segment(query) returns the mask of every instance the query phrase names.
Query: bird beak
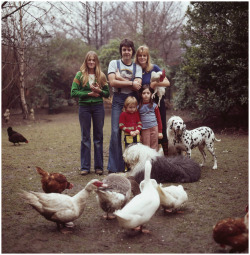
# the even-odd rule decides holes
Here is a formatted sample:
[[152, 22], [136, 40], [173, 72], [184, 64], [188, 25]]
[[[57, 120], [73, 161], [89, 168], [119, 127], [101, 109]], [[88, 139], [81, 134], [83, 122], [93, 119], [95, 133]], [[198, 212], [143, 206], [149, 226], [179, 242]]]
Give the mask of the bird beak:
[[103, 183], [102, 185], [98, 187], [98, 190], [103, 190], [109, 187], [108, 186], [108, 185]]

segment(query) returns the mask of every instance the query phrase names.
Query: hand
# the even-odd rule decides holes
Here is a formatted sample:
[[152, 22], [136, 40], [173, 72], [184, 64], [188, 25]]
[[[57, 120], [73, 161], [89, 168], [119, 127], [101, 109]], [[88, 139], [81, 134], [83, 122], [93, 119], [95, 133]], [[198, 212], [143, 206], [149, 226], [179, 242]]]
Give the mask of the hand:
[[158, 136], [159, 139], [162, 139], [163, 138], [163, 134], [161, 133], [159, 133]]
[[140, 91], [141, 85], [141, 84], [136, 80], [133, 81], [133, 86], [132, 87], [138, 91], [139, 89]]
[[135, 135], [136, 137], [136, 133], [135, 132], [137, 131], [130, 131], [130, 135], [134, 137]]
[[115, 73], [115, 79], [118, 80], [124, 80], [121, 76], [119, 69], [117, 68], [116, 72]]
[[156, 87], [158, 83], [156, 82], [158, 81], [154, 81], [150, 83], [150, 87], [154, 90]]
[[99, 97], [100, 95], [100, 94], [93, 91], [87, 94], [90, 96], [93, 97]]
[[90, 90], [91, 88], [92, 92], [98, 93], [102, 92], [101, 91], [100, 87], [98, 83], [92, 83], [94, 84], [90, 85]]
[[140, 134], [140, 132], [141, 131], [137, 130], [135, 131], [136, 135]]

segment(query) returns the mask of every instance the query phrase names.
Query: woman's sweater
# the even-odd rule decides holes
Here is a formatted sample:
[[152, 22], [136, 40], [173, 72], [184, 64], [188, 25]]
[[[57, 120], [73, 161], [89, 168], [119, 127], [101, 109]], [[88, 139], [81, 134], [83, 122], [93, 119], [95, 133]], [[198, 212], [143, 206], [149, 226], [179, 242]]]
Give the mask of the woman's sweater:
[[87, 94], [93, 92], [91, 91], [89, 81], [83, 88], [82, 79], [82, 74], [79, 70], [76, 75], [73, 81], [71, 89], [71, 96], [74, 97], [79, 97], [79, 104], [80, 106], [94, 104], [99, 104], [103, 103], [103, 97], [108, 98], [109, 96], [109, 91], [108, 84], [106, 84], [101, 88], [102, 90], [99, 97], [92, 97]]

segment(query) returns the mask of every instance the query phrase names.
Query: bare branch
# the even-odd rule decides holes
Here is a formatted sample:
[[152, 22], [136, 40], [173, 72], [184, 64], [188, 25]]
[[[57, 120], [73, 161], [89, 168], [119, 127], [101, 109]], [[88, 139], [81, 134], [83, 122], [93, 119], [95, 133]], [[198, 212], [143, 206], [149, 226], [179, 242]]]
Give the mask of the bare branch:
[[25, 3], [12, 12], [8, 14], [3, 17], [2, 16], [2, 20], [6, 19], [13, 14], [21, 9], [25, 6], [31, 3], [31, 1], [26, 3]]

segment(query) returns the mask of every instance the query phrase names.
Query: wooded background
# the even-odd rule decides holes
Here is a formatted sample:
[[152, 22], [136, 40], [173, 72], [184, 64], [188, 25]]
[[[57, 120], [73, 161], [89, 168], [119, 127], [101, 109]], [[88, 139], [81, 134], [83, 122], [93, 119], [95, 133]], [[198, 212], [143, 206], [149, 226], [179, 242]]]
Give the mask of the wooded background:
[[197, 116], [204, 119], [213, 116], [220, 116], [225, 118], [232, 112], [239, 113], [248, 118], [248, 2], [190, 2], [185, 14], [183, 10], [184, 2], [169, 1], [151, 2], [43, 2], [22, 1], [18, 2], [6, 1], [1, 3], [2, 37], [2, 113], [6, 110], [22, 109], [23, 119], [28, 119], [31, 108], [47, 107], [50, 99], [54, 108], [75, 102], [70, 97], [70, 90], [73, 79], [84, 59], [86, 53], [90, 50], [95, 50], [98, 54], [103, 71], [107, 74], [108, 65], [111, 60], [120, 58], [119, 51], [119, 44], [122, 39], [128, 38], [134, 41], [136, 48], [145, 43], [150, 49], [153, 63], [158, 64], [161, 68], [165, 68], [171, 84], [171, 104], [177, 109], [184, 109], [192, 111]]

